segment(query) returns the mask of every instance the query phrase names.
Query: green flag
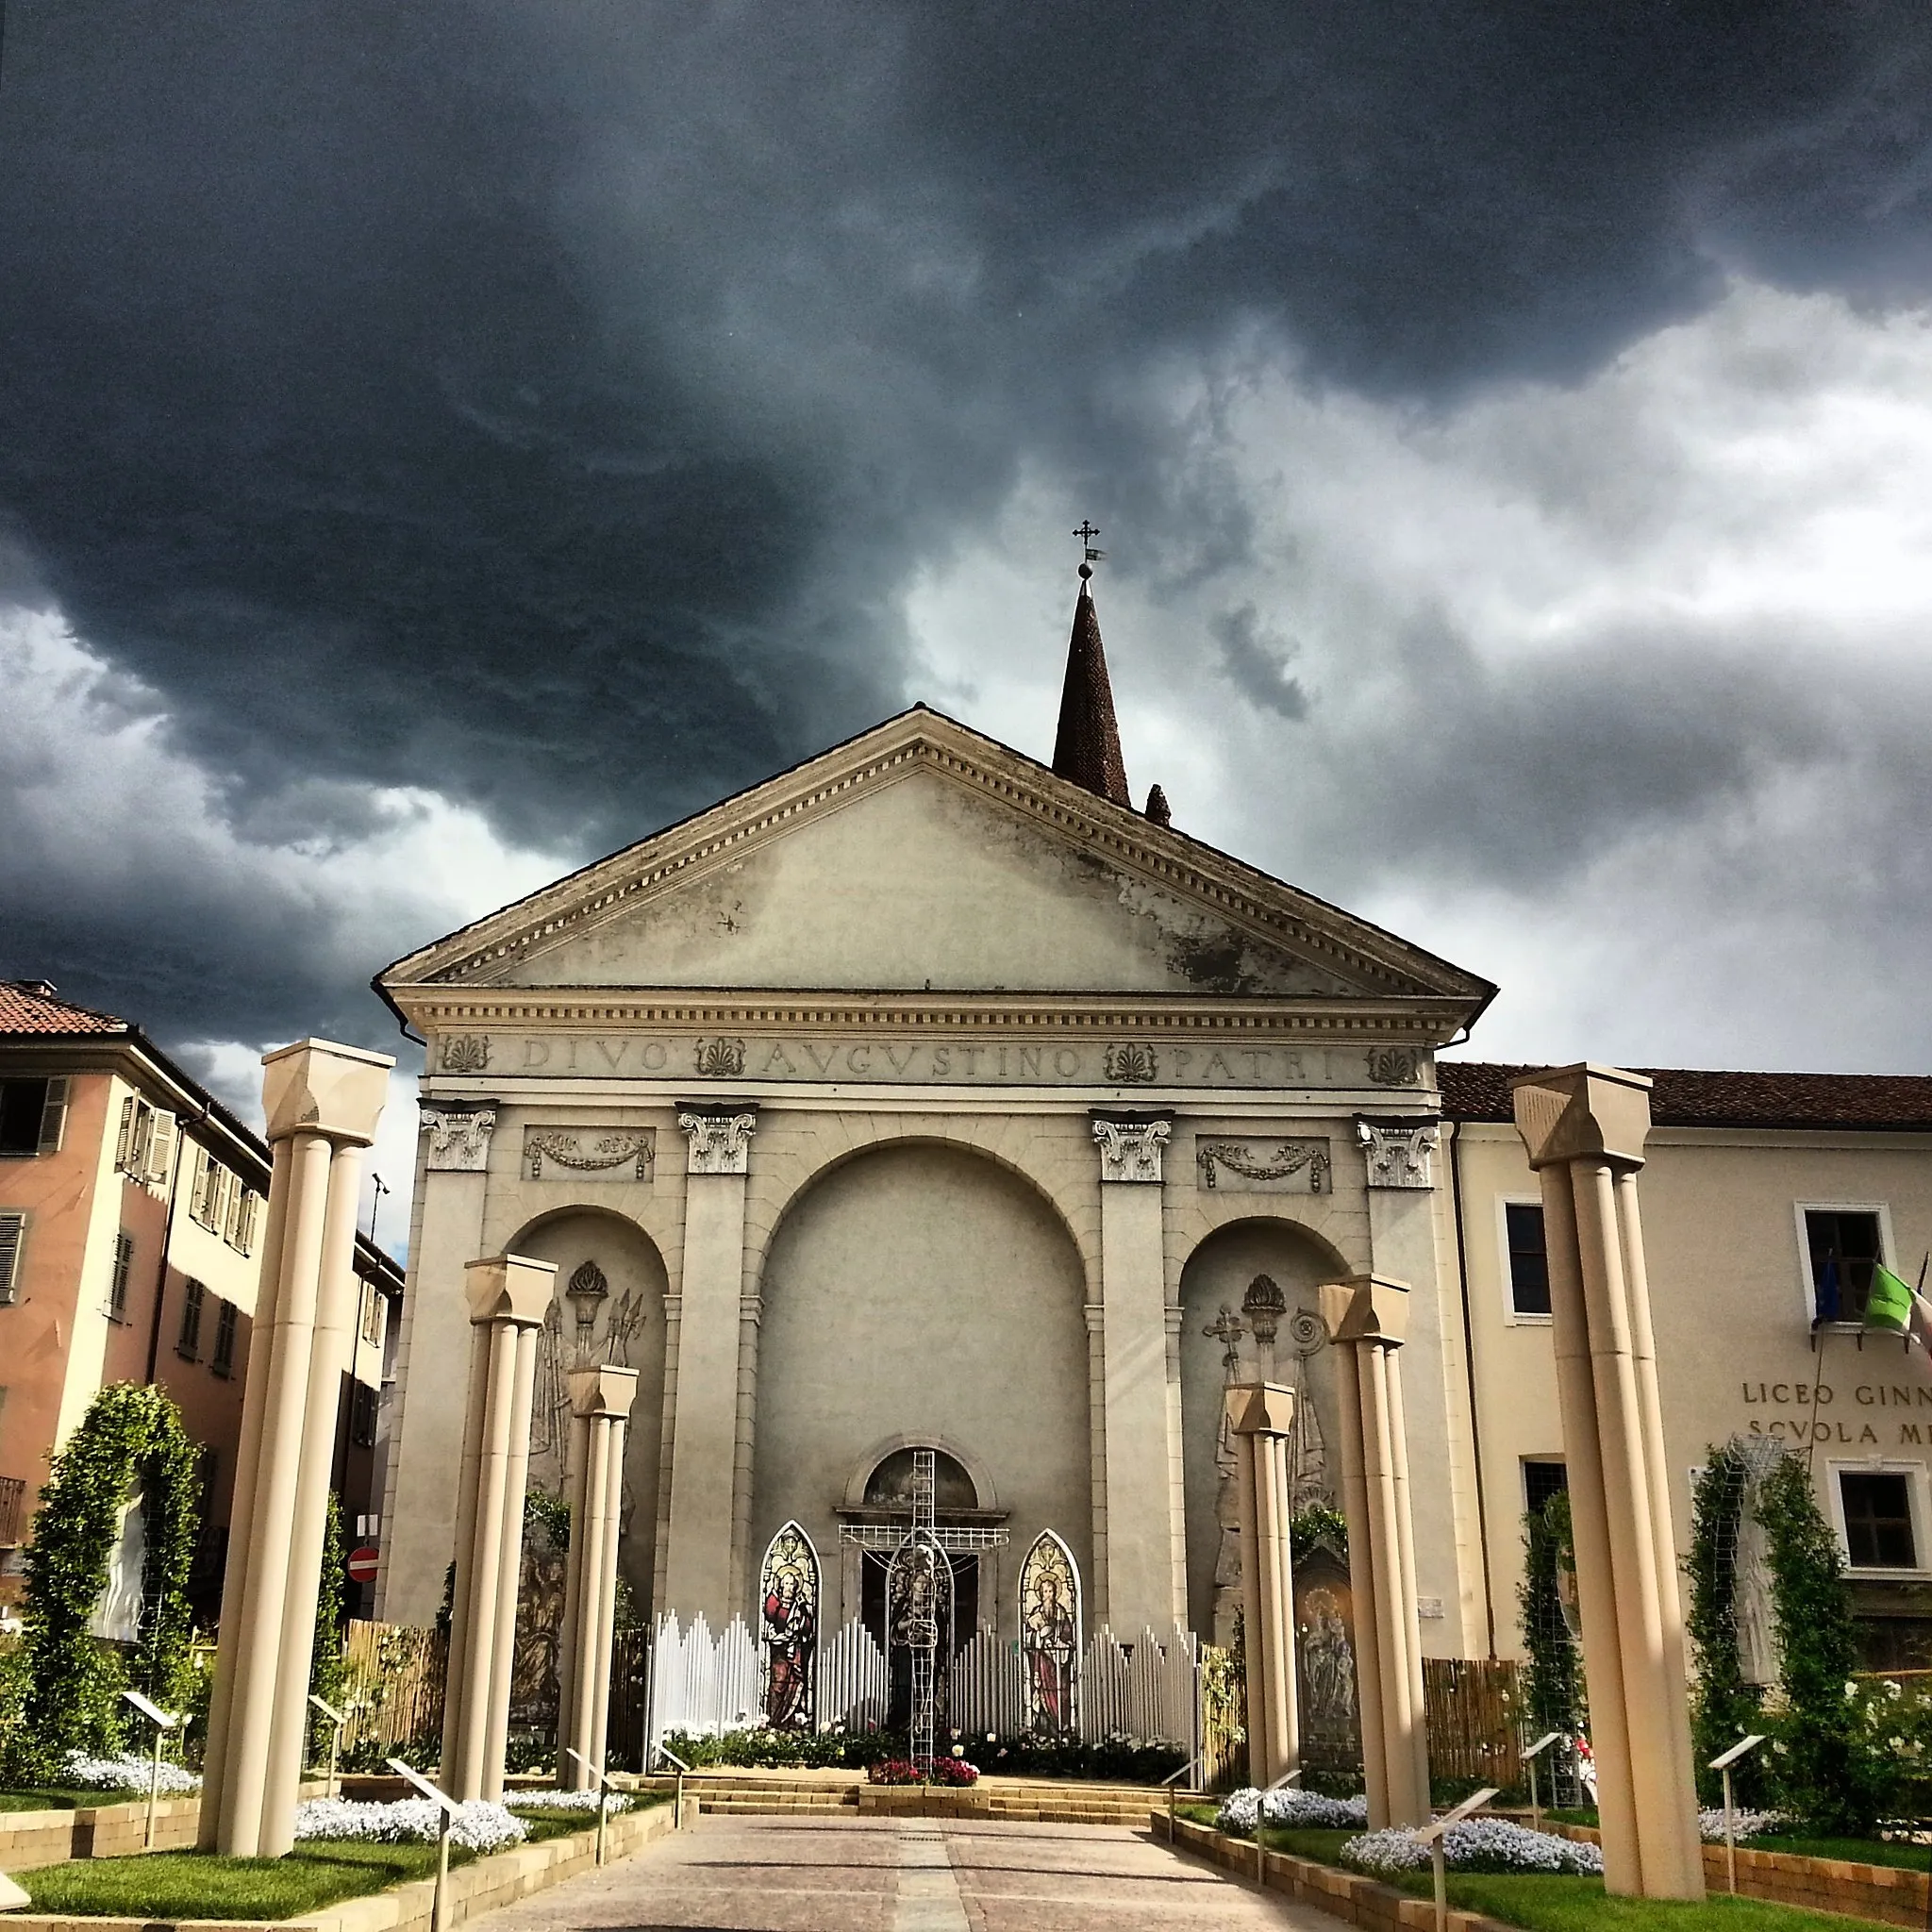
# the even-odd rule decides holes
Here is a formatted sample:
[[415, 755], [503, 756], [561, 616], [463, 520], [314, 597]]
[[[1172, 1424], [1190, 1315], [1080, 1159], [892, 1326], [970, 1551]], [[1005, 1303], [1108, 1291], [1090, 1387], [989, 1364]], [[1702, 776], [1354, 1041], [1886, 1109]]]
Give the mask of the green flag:
[[1866, 1327], [1902, 1334], [1909, 1333], [1915, 1297], [1911, 1288], [1881, 1263], [1874, 1262], [1873, 1278], [1867, 1301], [1864, 1322]]

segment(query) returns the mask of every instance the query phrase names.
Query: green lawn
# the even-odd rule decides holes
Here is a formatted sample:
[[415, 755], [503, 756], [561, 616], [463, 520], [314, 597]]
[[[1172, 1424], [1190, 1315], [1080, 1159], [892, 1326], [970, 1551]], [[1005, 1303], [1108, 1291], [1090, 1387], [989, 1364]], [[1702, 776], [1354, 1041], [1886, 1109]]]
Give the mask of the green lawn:
[[[1456, 1907], [1480, 1912], [1533, 1932], [1854, 1932], [1874, 1923], [1841, 1915], [1822, 1913], [1717, 1893], [1699, 1903], [1607, 1897], [1600, 1879], [1563, 1875], [1451, 1874], [1447, 1885], [1449, 1900]], [[1422, 1897], [1432, 1894], [1432, 1877], [1424, 1872], [1400, 1881], [1400, 1889]]]
[[[230, 1857], [194, 1852], [154, 1853], [108, 1859], [75, 1861], [17, 1874], [37, 1911], [151, 1919], [283, 1919], [407, 1881], [434, 1875], [436, 1846], [306, 1840], [280, 1860]], [[452, 1866], [466, 1862], [474, 1855], [452, 1848]]]
[[[145, 1804], [145, 1791], [106, 1790], [73, 1788], [32, 1788], [12, 1791], [0, 1791], [0, 1811], [21, 1811], [88, 1808], [133, 1803]], [[164, 1803], [169, 1794], [162, 1793]]]
[[1740, 1841], [1740, 1848], [1886, 1866], [1916, 1871], [1932, 1871], [1932, 1845], [1858, 1839], [1774, 1834]]
[[[1553, 1874], [1451, 1874], [1447, 1881], [1450, 1904], [1536, 1932], [1852, 1932], [1872, 1923], [1715, 1893], [1700, 1904], [1607, 1897], [1600, 1879]], [[1857, 1840], [1796, 1840], [1774, 1846], [1821, 1857], [1864, 1857], [1870, 1861], [1925, 1867], [1929, 1848]], [[1262, 1833], [1267, 1850], [1339, 1866], [1341, 1844], [1355, 1833], [1343, 1830], [1287, 1829], [1270, 1826]], [[1416, 1896], [1432, 1896], [1433, 1875], [1425, 1871], [1393, 1881], [1398, 1889]], [[1198, 1803], [1178, 1807], [1180, 1814], [1211, 1825], [1217, 1807]]]

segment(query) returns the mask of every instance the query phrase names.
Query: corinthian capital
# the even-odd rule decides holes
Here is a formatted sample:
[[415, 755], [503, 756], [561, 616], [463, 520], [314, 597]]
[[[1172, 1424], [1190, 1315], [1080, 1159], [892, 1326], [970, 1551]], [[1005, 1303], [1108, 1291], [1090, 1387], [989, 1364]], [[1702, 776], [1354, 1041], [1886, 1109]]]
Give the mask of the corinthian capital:
[[1427, 1190], [1433, 1186], [1432, 1158], [1439, 1146], [1439, 1129], [1433, 1123], [1380, 1122], [1357, 1119], [1357, 1135], [1364, 1149], [1369, 1188]]
[[1163, 1151], [1172, 1137], [1172, 1122], [1161, 1120], [1124, 1122], [1096, 1117], [1092, 1123], [1093, 1138], [1100, 1150], [1102, 1182], [1159, 1184], [1163, 1178]]
[[425, 1107], [421, 1109], [420, 1131], [428, 1137], [426, 1166], [429, 1172], [481, 1172], [486, 1170], [490, 1142], [497, 1120], [493, 1107], [457, 1109]]
[[749, 1110], [731, 1114], [680, 1112], [676, 1120], [689, 1138], [688, 1174], [694, 1175], [747, 1174], [749, 1144], [756, 1125], [756, 1114]]

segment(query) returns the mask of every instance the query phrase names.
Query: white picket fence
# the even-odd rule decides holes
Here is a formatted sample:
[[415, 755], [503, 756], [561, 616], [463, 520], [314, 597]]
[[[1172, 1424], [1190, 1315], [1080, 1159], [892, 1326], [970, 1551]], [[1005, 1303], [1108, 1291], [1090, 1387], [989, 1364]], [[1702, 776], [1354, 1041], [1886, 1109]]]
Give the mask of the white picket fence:
[[[1176, 1744], [1191, 1756], [1200, 1749], [1199, 1648], [1195, 1635], [1177, 1625], [1165, 1640], [1147, 1630], [1127, 1645], [1103, 1625], [1085, 1649], [1074, 1690], [1079, 1735], [1089, 1744], [1118, 1737]], [[657, 1620], [650, 1653], [647, 1729], [650, 1760], [672, 1731], [715, 1736], [762, 1723], [762, 1689], [756, 1645], [742, 1619], [737, 1617], [714, 1639], [702, 1614], [685, 1630], [673, 1613]], [[948, 1674], [947, 1724], [970, 1735], [1011, 1735], [1028, 1724], [1026, 1665], [1018, 1644], [984, 1628], [957, 1652]], [[855, 1619], [818, 1649], [815, 1707], [818, 1728], [865, 1729], [884, 1724], [890, 1701], [889, 1665], [873, 1635]]]

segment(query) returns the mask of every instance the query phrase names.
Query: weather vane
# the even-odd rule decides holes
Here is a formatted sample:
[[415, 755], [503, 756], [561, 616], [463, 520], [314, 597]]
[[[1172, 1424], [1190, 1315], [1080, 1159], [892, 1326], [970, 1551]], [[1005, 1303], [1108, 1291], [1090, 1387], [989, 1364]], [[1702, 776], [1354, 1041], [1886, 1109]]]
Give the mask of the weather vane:
[[1084, 581], [1092, 575], [1091, 564], [1104, 559], [1106, 553], [1093, 546], [1093, 541], [1100, 533], [1098, 527], [1091, 525], [1091, 519], [1083, 519], [1083, 524], [1071, 533], [1083, 542], [1085, 556], [1078, 574]]

